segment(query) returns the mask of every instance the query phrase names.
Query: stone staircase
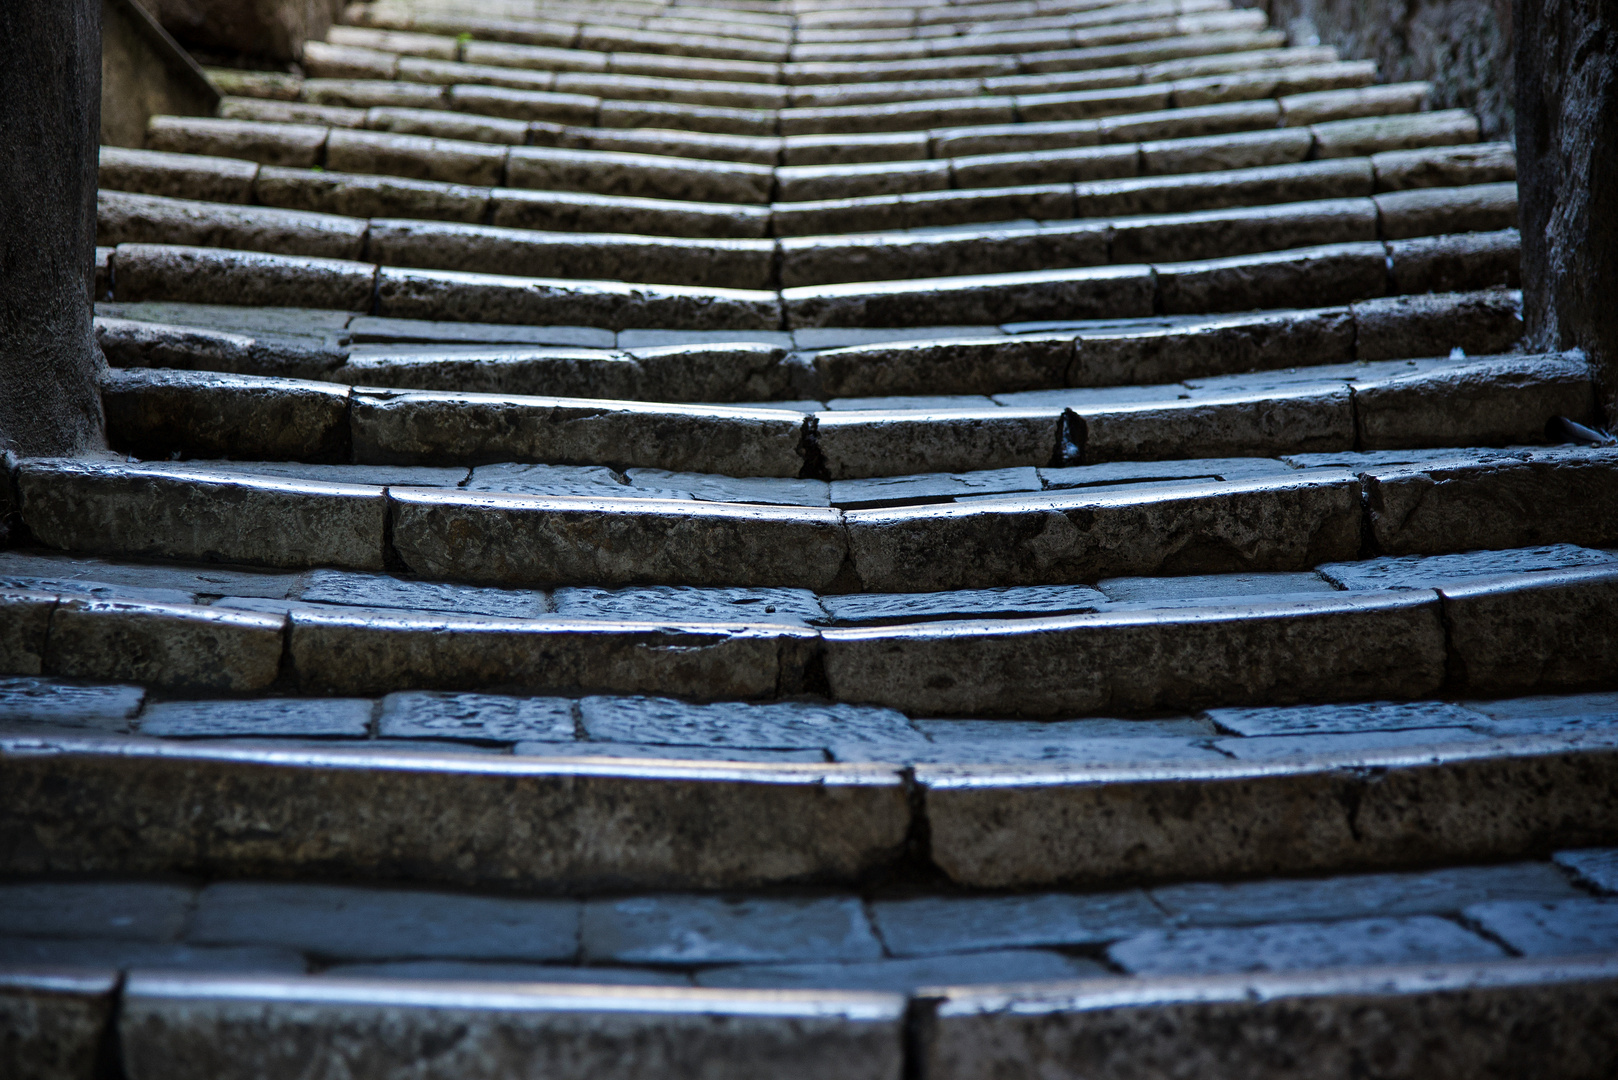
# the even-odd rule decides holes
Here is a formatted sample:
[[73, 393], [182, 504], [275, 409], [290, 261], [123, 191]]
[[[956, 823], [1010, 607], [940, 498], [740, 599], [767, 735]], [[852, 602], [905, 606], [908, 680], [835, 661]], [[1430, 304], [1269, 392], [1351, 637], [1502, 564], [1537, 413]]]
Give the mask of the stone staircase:
[[154, 117], [145, 149], [102, 149], [96, 304], [109, 454], [11, 461], [0, 600], [0, 1059], [25, 1077], [873, 1077], [1611, 1077], [1618, 1050], [1618, 459], [1583, 355], [1522, 353], [1513, 149], [1329, 48], [1288, 46], [1260, 13], [1217, 0], [1016, 0], [1012, 2], [381, 0], [353, 5], [296, 74], [217, 70], [219, 117]]

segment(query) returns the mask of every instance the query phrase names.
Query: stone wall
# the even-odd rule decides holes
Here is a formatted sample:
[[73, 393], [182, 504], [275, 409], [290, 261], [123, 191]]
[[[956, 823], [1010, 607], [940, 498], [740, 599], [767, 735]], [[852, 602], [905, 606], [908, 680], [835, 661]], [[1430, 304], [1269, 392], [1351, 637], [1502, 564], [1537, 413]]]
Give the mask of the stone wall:
[[1378, 60], [1383, 81], [1427, 80], [1433, 82], [1435, 108], [1465, 107], [1478, 115], [1486, 137], [1510, 138], [1514, 129], [1513, 0], [1237, 0], [1245, 6], [1267, 9], [1275, 26], [1287, 30], [1294, 44], [1308, 44], [1312, 39], [1339, 46], [1348, 58]]
[[143, 147], [148, 118], [153, 115], [213, 116], [221, 96], [189, 55], [165, 32], [138, 0], [102, 0], [102, 78], [100, 140], [103, 145]]
[[344, 0], [147, 0], [147, 6], [171, 35], [188, 48], [216, 55], [253, 57], [279, 62], [301, 60], [303, 42], [310, 38], [322, 38], [344, 5]]

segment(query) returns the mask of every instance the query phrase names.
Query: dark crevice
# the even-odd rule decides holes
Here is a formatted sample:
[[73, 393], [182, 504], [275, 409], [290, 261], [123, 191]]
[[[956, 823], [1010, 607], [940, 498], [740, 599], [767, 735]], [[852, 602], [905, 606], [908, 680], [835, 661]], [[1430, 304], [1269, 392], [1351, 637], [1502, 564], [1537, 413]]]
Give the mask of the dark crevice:
[[1071, 409], [1064, 409], [1057, 426], [1057, 437], [1051, 464], [1052, 469], [1083, 465], [1088, 434], [1086, 420]]
[[829, 469], [818, 441], [818, 418], [812, 414], [804, 416], [801, 432], [799, 453], [803, 463], [800, 469], [799, 478], [830, 481]]
[[383, 495], [385, 503], [383, 526], [382, 549], [381, 553], [384, 569], [396, 573], [410, 573], [411, 569], [395, 547], [394, 538], [395, 516], [393, 503], [390, 490], [385, 489]]

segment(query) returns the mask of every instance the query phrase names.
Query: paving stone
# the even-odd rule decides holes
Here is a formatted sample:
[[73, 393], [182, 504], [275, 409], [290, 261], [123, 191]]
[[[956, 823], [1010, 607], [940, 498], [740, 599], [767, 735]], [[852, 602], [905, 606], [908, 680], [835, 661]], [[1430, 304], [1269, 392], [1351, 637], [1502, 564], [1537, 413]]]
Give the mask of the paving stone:
[[836, 480], [830, 490], [830, 498], [835, 505], [846, 508], [876, 507], [948, 502], [955, 499], [1023, 492], [1037, 492], [1044, 488], [1038, 471], [1031, 466], [949, 473], [929, 472], [919, 474]]
[[246, 203], [252, 200], [254, 180], [260, 168], [256, 164], [229, 158], [103, 146], [99, 150], [98, 179], [101, 190], [124, 191], [228, 203]]
[[722, 967], [697, 972], [695, 984], [708, 987], [879, 990], [908, 993], [927, 986], [985, 984], [1101, 977], [1112, 973], [1098, 962], [1042, 950], [1017, 950], [859, 963], [812, 963]]
[[355, 342], [413, 342], [451, 344], [496, 343], [566, 346], [610, 349], [614, 343], [614, 334], [593, 327], [544, 326], [519, 326], [462, 322], [448, 322], [356, 316], [347, 324]]
[[195, 475], [205, 480], [226, 476], [238, 478], [276, 478], [323, 483], [371, 486], [401, 486], [454, 488], [465, 482], [468, 471], [465, 467], [448, 467], [324, 464], [306, 464], [299, 462], [256, 461], [246, 462], [214, 460], [170, 463], [166, 467], [181, 475]]
[[[504, 463], [476, 467], [464, 489], [470, 491], [492, 491], [555, 496], [599, 496], [624, 497], [631, 494], [620, 473], [605, 466], [555, 465]], [[490, 614], [504, 614], [504, 612], [486, 612]]]
[[1612, 565], [1618, 558], [1611, 552], [1580, 547], [1572, 544], [1553, 544], [1544, 546], [1495, 551], [1473, 551], [1455, 555], [1415, 556], [1384, 556], [1355, 562], [1326, 564], [1316, 568], [1322, 576], [1340, 588], [1354, 591], [1431, 588], [1446, 583], [1504, 575]]
[[1150, 931], [1108, 947], [1108, 959], [1136, 975], [1303, 970], [1331, 967], [1492, 960], [1505, 956], [1499, 947], [1447, 920], [1428, 916], [1376, 918], [1329, 923], [1294, 922], [1247, 928], [1221, 928]]
[[1466, 728], [1486, 723], [1485, 715], [1467, 708], [1442, 702], [1373, 702], [1365, 704], [1304, 706], [1285, 708], [1211, 709], [1205, 714], [1222, 729], [1241, 736], [1303, 736], [1319, 734], [1352, 734], [1368, 732], [1389, 732], [1415, 729]]
[[821, 604], [834, 623], [850, 625], [896, 624], [948, 619], [1027, 617], [1055, 615], [1094, 611], [1107, 599], [1095, 589], [1084, 586], [1039, 586], [920, 593], [831, 595], [822, 598]]
[[826, 615], [814, 593], [803, 589], [738, 589], [665, 586], [613, 590], [572, 587], [558, 589], [555, 594], [556, 613], [560, 616], [645, 622], [672, 621], [683, 623], [692, 622], [809, 624], [823, 620]]
[[826, 402], [824, 409], [835, 412], [879, 412], [932, 411], [970, 409], [992, 409], [996, 402], [985, 395], [954, 395], [853, 397], [833, 398]]
[[922, 387], [937, 393], [1005, 392], [1061, 386], [1074, 354], [1072, 339], [1066, 335], [1032, 335], [1025, 337], [882, 343], [829, 350], [814, 355], [813, 364], [827, 395], [854, 397], [913, 391]]
[[50, 939], [0, 936], [0, 964], [25, 967], [145, 969], [205, 972], [248, 972], [270, 974], [303, 974], [309, 968], [305, 958], [297, 951], [276, 947], [214, 947], [95, 938]]
[[269, 698], [246, 701], [179, 701], [150, 704], [142, 714], [139, 727], [143, 735], [169, 737], [296, 736], [366, 737], [369, 733], [374, 702], [363, 699], [319, 699]]
[[631, 744], [733, 747], [763, 749], [814, 749], [823, 747], [866, 746], [889, 752], [910, 752], [924, 742], [901, 713], [854, 705], [790, 701], [766, 704], [724, 703], [697, 705], [665, 698], [627, 698], [587, 697], [580, 704], [582, 729], [591, 740]]
[[434, 320], [459, 316], [485, 322], [586, 324], [614, 331], [647, 324], [692, 329], [775, 329], [781, 324], [777, 294], [762, 291], [544, 278], [526, 278], [453, 271], [382, 268], [378, 273], [377, 311], [384, 316]]
[[1503, 722], [1559, 719], [1566, 717], [1618, 715], [1618, 693], [1608, 692], [1597, 693], [1550, 695], [1514, 698], [1492, 701], [1472, 701], [1466, 703], [1467, 707], [1489, 718]]
[[[1596, 410], [1591, 370], [1582, 355], [1566, 354], [1541, 357], [1500, 357], [1379, 379], [1369, 379], [1355, 383], [1355, 416], [1358, 446], [1365, 450], [1436, 445], [1484, 446], [1522, 444], [1542, 439], [1547, 420], [1560, 415], [1581, 423], [1594, 423]], [[1448, 402], [1446, 409], [1434, 417], [1429, 402], [1440, 398]]]
[[[294, 1068], [310, 1068], [336, 1045], [359, 1073], [387, 1071], [399, 1060], [390, 1042], [450, 1047], [436, 1057], [442, 1068], [456, 1075], [472, 1075], [496, 1062], [516, 1072], [571, 1077], [612, 1075], [645, 1067], [648, 1053], [669, 1072], [705, 1072], [716, 1080], [767, 1074], [789, 1080], [829, 1075], [868, 1080], [897, 1076], [900, 1067], [903, 996], [866, 993], [791, 994], [765, 1003], [753, 992], [656, 987], [556, 988], [544, 993], [490, 986], [443, 988], [307, 977], [170, 976], [156, 972], [129, 981], [120, 1026], [125, 1059], [134, 1076], [166, 1071], [177, 1080], [231, 1080], [262, 1075], [267, 1064], [293, 1054]], [[244, 1025], [237, 1013], [248, 1002], [257, 1020]], [[208, 1063], [195, 1069], [175, 1072], [176, 1061]], [[265, 1047], [311, 1047], [271, 1053]]]
[[551, 499], [494, 493], [445, 493], [426, 490], [394, 489], [389, 493], [394, 519], [394, 544], [404, 562], [419, 574], [503, 585], [569, 582], [602, 585], [660, 584], [826, 588], [845, 563], [845, 538], [838, 512], [820, 508], [598, 499]]
[[803, 422], [799, 415], [735, 406], [701, 406], [624, 402], [608, 406], [592, 401], [424, 391], [363, 390], [353, 394], [350, 419], [356, 459], [379, 464], [427, 464], [445, 461], [498, 462], [533, 461], [692, 470], [753, 476], [795, 477], [804, 467]]
[[[1323, 697], [1431, 694], [1442, 679], [1443, 654], [1436, 599], [1322, 596], [1301, 600], [1274, 600], [1191, 607], [1176, 611], [1150, 609], [999, 623], [823, 630], [826, 675], [837, 698], [881, 703], [911, 712], [962, 715], [1070, 716], [1087, 712], [1273, 703]], [[1295, 664], [1292, 656], [1317, 657], [1323, 666]]]
[[100, 388], [111, 441], [123, 450], [149, 458], [164, 458], [177, 451], [198, 456], [231, 456], [308, 461], [332, 458], [344, 449], [348, 440], [348, 392], [326, 383], [250, 376], [134, 369], [110, 372]]
[[638, 759], [725, 763], [790, 764], [794, 763], [817, 764], [827, 761], [827, 754], [823, 749], [765, 750], [747, 748], [607, 742], [580, 742], [565, 743], [528, 742], [516, 744], [514, 754], [540, 757]]
[[461, 982], [492, 982], [685, 987], [692, 985], [690, 978], [684, 974], [650, 969], [597, 966], [588, 967], [510, 963], [432, 960], [336, 964], [323, 969], [321, 974], [343, 978], [447, 980]]
[[551, 610], [546, 596], [542, 591], [489, 589], [434, 582], [409, 581], [391, 577], [323, 569], [309, 572], [298, 598], [304, 601], [370, 607], [452, 611], [465, 614], [528, 618], [542, 616]]
[[336, 886], [231, 882], [209, 885], [201, 891], [186, 942], [194, 944], [282, 946], [331, 959], [393, 959], [449, 957], [461, 959], [520, 960], [567, 960], [576, 956], [579, 908], [571, 901], [516, 899]]
[[1391, 555], [1446, 553], [1455, 549], [1501, 549], [1553, 543], [1598, 545], [1611, 540], [1606, 508], [1615, 495], [1613, 480], [1618, 478], [1618, 452], [1580, 449], [1552, 449], [1497, 457], [1370, 471], [1364, 476], [1370, 528], [1380, 549]]
[[1448, 726], [1434, 728], [1277, 736], [1221, 740], [1213, 746], [1234, 758], [1247, 761], [1277, 761], [1282, 760], [1311, 761], [1323, 759], [1339, 760], [1369, 753], [1404, 750], [1417, 753], [1433, 748], [1489, 744], [1491, 740], [1489, 736], [1471, 728]]
[[1359, 302], [1352, 306], [1356, 333], [1355, 349], [1359, 359], [1372, 361], [1407, 356], [1448, 356], [1456, 347], [1473, 356], [1511, 351], [1524, 333], [1520, 308], [1520, 294], [1502, 289], [1479, 292], [1387, 297]]
[[97, 589], [109, 584], [115, 588], [143, 589], [159, 594], [169, 591], [190, 596], [202, 594], [284, 598], [299, 581], [296, 575], [222, 566], [191, 566], [150, 563], [123, 563], [84, 556], [12, 549], [0, 552], [0, 575], [36, 576], [60, 583], [64, 591], [81, 591], [74, 585], [88, 581]]
[[1020, 896], [930, 897], [872, 903], [872, 917], [886, 947], [896, 956], [909, 957], [1040, 946], [1073, 946], [1100, 943], [1167, 925], [1163, 914], [1141, 890], [1086, 895], [1051, 893]]
[[1605, 894], [1618, 893], [1618, 849], [1592, 848], [1559, 852], [1554, 857], [1554, 861], [1561, 867], [1571, 872], [1582, 882]]
[[[237, 475], [203, 468], [180, 469], [99, 461], [34, 459], [19, 470], [16, 481], [23, 495], [25, 521], [42, 544], [67, 549], [149, 557], [228, 561], [295, 567], [321, 563], [381, 570], [384, 499], [381, 487]], [[242, 521], [254, 523], [244, 531]]]
[[1418, 915], [1457, 915], [1464, 909], [1484, 901], [1559, 901], [1580, 895], [1554, 866], [1543, 861], [1394, 873], [1348, 875], [1314, 879], [1281, 879], [1223, 884], [1201, 883], [1163, 886], [1150, 890], [1151, 898], [1179, 925], [1238, 925], [1293, 921], [1318, 921]]
[[1210, 721], [1189, 717], [1162, 719], [1124, 719], [1092, 717], [1081, 720], [1038, 721], [950, 719], [913, 721], [912, 725], [934, 742], [943, 745], [959, 741], [987, 742], [997, 738], [1028, 741], [1101, 738], [1114, 740], [1139, 738], [1154, 739], [1213, 737], [1218, 732]]
[[94, 938], [122, 941], [164, 942], [178, 939], [188, 922], [195, 890], [187, 885], [128, 881], [99, 882], [12, 882], [0, 886], [0, 921], [7, 937]]
[[[1099, 726], [1093, 721], [1080, 720], [1037, 724], [985, 721], [952, 737], [945, 737], [942, 725], [948, 722], [938, 720], [928, 733], [935, 745], [915, 750], [908, 755], [911, 761], [944, 764], [983, 765], [1022, 765], [1044, 761], [1094, 769], [1178, 764], [1220, 760], [1220, 754], [1203, 738], [1159, 737], [1152, 731], [1117, 733], [1115, 725]], [[990, 725], [1002, 723], [1014, 725], [1002, 732], [995, 731]]]
[[783, 506], [830, 507], [829, 485], [826, 481], [775, 477], [734, 477], [708, 473], [675, 472], [659, 469], [628, 469], [624, 474], [630, 485], [629, 490], [619, 493], [626, 496], [664, 499], [693, 499], [706, 502], [746, 503]]
[[1452, 684], [1472, 696], [1481, 697], [1582, 688], [1606, 679], [1618, 653], [1618, 638], [1609, 622], [1618, 575], [1609, 565], [1440, 585], [1450, 637]]
[[74, 678], [132, 681], [174, 689], [242, 693], [263, 691], [279, 674], [285, 621], [283, 617], [181, 605], [144, 604], [89, 600], [68, 600], [59, 605], [51, 615], [51, 636], [44, 666], [49, 674]]
[[1389, 278], [1393, 291], [1405, 293], [1446, 292], [1487, 289], [1493, 287], [1520, 288], [1520, 238], [1516, 228], [1493, 232], [1461, 234], [1390, 241], [1387, 246], [1391, 264]]
[[881, 959], [882, 951], [858, 899], [829, 897], [779, 898], [714, 897], [687, 895], [649, 895], [613, 900], [591, 900], [584, 904], [581, 933], [583, 954], [588, 960], [675, 965], [809, 961], [869, 961]]
[[[1136, 486], [981, 499], [954, 506], [850, 511], [846, 517], [850, 548], [865, 590], [875, 591], [958, 588], [985, 585], [1073, 583], [1129, 574], [1295, 570], [1358, 550], [1357, 486], [1346, 475], [1315, 475], [1176, 485], [1147, 489]], [[948, 561], [936, 557], [941, 547], [952, 551]]]
[[1618, 951], [1618, 901], [1580, 898], [1548, 902], [1525, 902], [1499, 901], [1477, 904], [1465, 910], [1464, 917], [1495, 939], [1502, 941], [1519, 955], [1534, 957], [1547, 956], [1584, 956]]
[[82, 683], [32, 677], [0, 678], [0, 725], [42, 725], [61, 728], [79, 728], [119, 732], [128, 730], [130, 721], [139, 710], [144, 699], [144, 691], [140, 686]]
[[[1166, 1076], [1189, 1060], [1204, 1062], [1200, 1075], [1225, 1080], [1332, 1074], [1347, 1060], [1399, 1060], [1401, 1076], [1470, 1076], [1489, 1069], [1532, 1072], [1542, 1068], [1597, 1074], [1613, 1050], [1601, 1019], [1611, 1007], [1611, 960], [1582, 961], [1427, 964], [1419, 976], [1378, 970], [1183, 978], [1111, 985], [950, 990], [924, 1018], [931, 1036], [922, 1052], [928, 1075], [950, 1080], [995, 1074], [1061, 1077], [1124, 1077], [1143, 1069]], [[1307, 1038], [1288, 1039], [1284, 1062], [1277, 1060], [1276, 1031], [1291, 1028], [1301, 1013], [1310, 1016]], [[1573, 1037], [1524, 1041], [1520, 1031], [1564, 1024]]]
[[1272, 596], [1333, 592], [1333, 586], [1314, 572], [1231, 574], [1160, 577], [1139, 577], [1104, 579], [1096, 586], [1108, 600], [1116, 602], [1151, 603], [1247, 596]]
[[455, 694], [424, 692], [400, 692], [387, 695], [382, 702], [377, 731], [379, 738], [424, 738], [500, 742], [539, 740], [547, 743], [571, 741], [575, 738], [574, 703], [566, 698], [517, 697], [483, 694]]

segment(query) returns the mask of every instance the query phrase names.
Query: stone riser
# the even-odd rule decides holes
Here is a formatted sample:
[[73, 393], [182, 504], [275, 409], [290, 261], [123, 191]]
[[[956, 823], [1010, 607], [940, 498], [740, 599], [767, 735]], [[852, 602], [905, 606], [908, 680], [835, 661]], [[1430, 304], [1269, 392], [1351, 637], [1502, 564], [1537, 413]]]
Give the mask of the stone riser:
[[1222, 259], [789, 288], [780, 292], [671, 285], [634, 285], [616, 281], [513, 277], [461, 271], [411, 270], [354, 261], [163, 245], [128, 244], [109, 251], [105, 268], [113, 300], [243, 304], [322, 308], [400, 318], [516, 324], [736, 331], [773, 331], [820, 327], [905, 327], [991, 325], [1040, 320], [1122, 319], [1345, 304], [1384, 296], [1517, 286], [1520, 237], [1514, 230], [1325, 246]]
[[[1207, 457], [1272, 456], [1316, 452], [1526, 444], [1539, 440], [1553, 417], [1595, 422], [1593, 379], [1582, 357], [1481, 361], [1415, 376], [1397, 364], [1383, 380], [1367, 371], [1356, 384], [1306, 384], [1287, 389], [1176, 396], [1144, 391], [1139, 403], [905, 411], [828, 411], [803, 416], [715, 406], [677, 408], [597, 400], [347, 389], [321, 383], [133, 369], [115, 372], [102, 390], [111, 446], [148, 459], [234, 457], [252, 460], [458, 466], [504, 462], [535, 462], [755, 476], [845, 479], [925, 473]], [[1435, 415], [1426, 404], [1435, 395], [1451, 401], [1453, 411]]]

